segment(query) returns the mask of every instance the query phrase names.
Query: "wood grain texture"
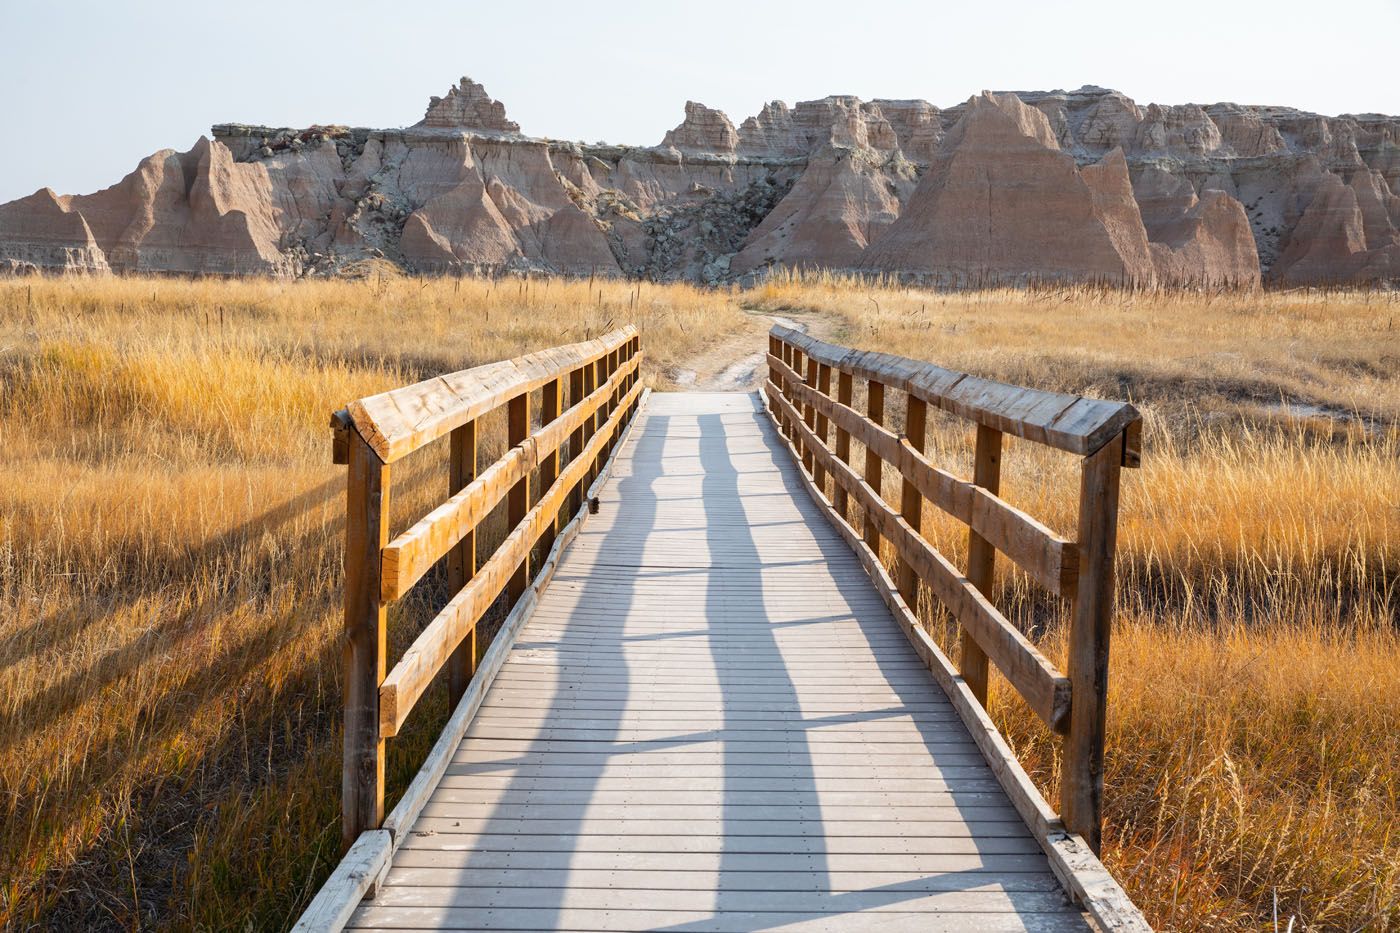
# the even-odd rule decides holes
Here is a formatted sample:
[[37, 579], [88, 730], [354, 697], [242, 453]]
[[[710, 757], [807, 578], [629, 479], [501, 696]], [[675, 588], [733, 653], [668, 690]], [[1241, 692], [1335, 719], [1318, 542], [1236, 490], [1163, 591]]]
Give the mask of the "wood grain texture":
[[[937, 467], [908, 441], [883, 427], [879, 422], [837, 401], [809, 394], [805, 385], [798, 383], [791, 394], [800, 401], [810, 398], [815, 407], [831, 417], [833, 422], [867, 447], [865, 478], [872, 488], [879, 489], [877, 471], [880, 460], [893, 464], [904, 478], [929, 502], [966, 524], [1029, 574], [1050, 592], [1068, 599], [1074, 596], [1078, 570], [1078, 547], [975, 482], [964, 481]], [[777, 358], [769, 362], [782, 378], [791, 380], [793, 373]], [[883, 412], [883, 390], [876, 390], [876, 394]]]
[[776, 325], [770, 333], [818, 362], [882, 384], [888, 388], [905, 391], [938, 408], [1010, 434], [1078, 454], [1094, 452], [1141, 417], [1133, 406], [1126, 403], [1086, 398], [1005, 384], [901, 357], [828, 344], [793, 329]]
[[380, 596], [380, 553], [389, 533], [390, 469], [353, 428], [348, 436], [346, 547], [344, 561], [344, 644], [345, 698], [343, 731], [342, 808], [342, 842], [348, 848], [363, 831], [378, 828], [384, 815], [384, 749], [378, 730], [378, 690], [386, 669], [386, 610]]
[[[1070, 710], [1070, 681], [949, 562], [901, 517], [869, 485], [817, 443], [805, 425], [799, 424], [797, 430], [815, 450], [817, 459], [823, 459], [837, 481], [864, 508], [867, 523], [873, 523], [881, 536], [891, 541], [897, 553], [930, 588], [931, 592], [953, 615], [1033, 709], [1050, 726], [1060, 732], [1068, 726]], [[792, 407], [770, 384], [766, 390], [770, 400], [776, 407]]]
[[1081, 582], [1069, 638], [1068, 669], [1073, 695], [1074, 712], [1065, 744], [1061, 783], [1061, 810], [1068, 828], [1082, 837], [1096, 854], [1101, 846], [1104, 749], [1109, 653], [1114, 601], [1114, 562], [1121, 470], [1124, 453], [1123, 433], [1082, 462], [1079, 529], [1082, 552]]
[[346, 407], [356, 428], [384, 462], [390, 463], [522, 394], [531, 392], [569, 370], [593, 363], [636, 336], [636, 328], [629, 325], [597, 339], [547, 350], [438, 377], [352, 402]]

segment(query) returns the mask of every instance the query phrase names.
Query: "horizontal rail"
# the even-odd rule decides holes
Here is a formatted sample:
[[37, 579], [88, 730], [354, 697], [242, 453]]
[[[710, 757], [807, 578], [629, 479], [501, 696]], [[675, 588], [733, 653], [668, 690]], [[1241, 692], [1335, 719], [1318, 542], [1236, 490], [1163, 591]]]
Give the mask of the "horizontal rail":
[[1070, 714], [1070, 683], [1001, 612], [895, 511], [854, 470], [827, 450], [813, 429], [806, 425], [795, 408], [771, 381], [764, 386], [769, 400], [786, 416], [802, 440], [803, 447], [865, 511], [880, 531], [973, 637], [1042, 720], [1058, 732], [1067, 728]]
[[567, 495], [592, 467], [599, 454], [616, 433], [644, 386], [636, 382], [582, 451], [559, 476], [470, 581], [425, 628], [384, 680], [379, 689], [380, 738], [396, 736], [409, 713], [453, 650], [471, 632], [542, 535], [554, 521]]
[[905, 439], [871, 421], [851, 407], [834, 400], [804, 383], [799, 375], [779, 358], [769, 353], [768, 364], [786, 378], [799, 398], [900, 471], [927, 500], [973, 529], [1050, 591], [1067, 599], [1073, 598], [1078, 568], [1077, 546], [985, 489], [936, 467]]
[[976, 421], [1000, 431], [1077, 454], [1091, 454], [1125, 430], [1140, 417], [1133, 405], [1005, 384], [884, 353], [853, 349], [823, 342], [794, 329], [777, 326], [770, 333], [779, 340], [798, 349], [810, 359], [908, 393], [947, 412]]
[[382, 599], [388, 601], [400, 598], [440, 559], [469, 534], [506, 496], [513, 485], [541, 465], [542, 461], [561, 447], [573, 431], [593, 417], [602, 403], [616, 392], [639, 367], [641, 357], [634, 357], [620, 365], [606, 383], [510, 450], [471, 483], [390, 542], [382, 551]]
[[441, 376], [358, 400], [348, 405], [348, 414], [355, 428], [383, 462], [390, 463], [507, 402], [511, 398], [536, 389], [565, 373], [598, 361], [636, 337], [636, 327], [630, 325], [597, 339], [550, 349]]

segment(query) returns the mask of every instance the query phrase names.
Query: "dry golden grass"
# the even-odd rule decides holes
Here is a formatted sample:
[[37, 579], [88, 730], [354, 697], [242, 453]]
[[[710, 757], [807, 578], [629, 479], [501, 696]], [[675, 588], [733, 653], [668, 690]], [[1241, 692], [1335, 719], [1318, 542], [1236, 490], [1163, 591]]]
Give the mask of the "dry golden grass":
[[[1133, 399], [1147, 415], [1147, 464], [1125, 480], [1110, 723], [1107, 860], [1159, 927], [1188, 930], [1271, 929], [1274, 906], [1308, 930], [1400, 927], [1400, 651], [1396, 583], [1400, 557], [1400, 338], [1392, 324], [1400, 303], [1385, 294], [1132, 295], [1088, 289], [946, 295], [810, 276], [739, 293], [620, 283], [416, 280], [373, 275], [361, 282], [18, 281], [0, 284], [0, 443], [7, 472], [0, 511], [0, 925], [279, 928], [297, 914], [336, 859], [338, 843], [339, 590], [342, 473], [330, 464], [326, 414], [349, 399], [433, 374], [597, 334], [629, 320], [641, 327], [650, 379], [658, 384], [724, 339], [762, 346], [749, 308], [798, 317], [836, 339], [1039, 386]], [[1073, 533], [1074, 458], [1015, 442], [1007, 453], [1007, 497], [1061, 530]], [[998, 689], [993, 712], [1053, 801], [1056, 747], [1015, 698]], [[1003, 575], [1000, 600], [1059, 657], [1064, 620], [1018, 576]], [[445, 698], [435, 694], [390, 748], [391, 787], [402, 789], [441, 723]], [[416, 455], [396, 480], [396, 528], [420, 514], [443, 486], [442, 464]], [[932, 438], [940, 459], [965, 473], [971, 460], [968, 429], [942, 422]], [[929, 512], [930, 535], [960, 560], [966, 531]], [[390, 619], [397, 651], [427, 614], [419, 601]]]

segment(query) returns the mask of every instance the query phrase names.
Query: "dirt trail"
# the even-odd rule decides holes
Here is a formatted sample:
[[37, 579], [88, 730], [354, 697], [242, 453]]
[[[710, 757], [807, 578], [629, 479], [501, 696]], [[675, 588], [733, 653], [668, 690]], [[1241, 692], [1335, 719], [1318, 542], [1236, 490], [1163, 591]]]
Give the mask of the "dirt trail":
[[766, 377], [766, 332], [775, 323], [819, 336], [827, 336], [832, 323], [815, 314], [801, 313], [790, 317], [746, 310], [754, 325], [713, 345], [702, 353], [686, 361], [669, 376], [678, 390], [701, 391], [756, 391]]

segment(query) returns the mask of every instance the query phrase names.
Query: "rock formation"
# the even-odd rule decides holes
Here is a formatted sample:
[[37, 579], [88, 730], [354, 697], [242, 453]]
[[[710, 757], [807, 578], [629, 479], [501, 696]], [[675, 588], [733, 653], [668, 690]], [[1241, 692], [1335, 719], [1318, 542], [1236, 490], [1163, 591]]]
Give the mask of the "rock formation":
[[380, 130], [325, 125], [299, 129], [221, 123], [187, 152], [158, 151], [112, 188], [80, 197], [43, 190], [0, 207], [0, 271], [289, 275], [330, 274], [356, 260], [380, 256], [419, 273], [527, 271], [721, 282], [750, 280], [777, 266], [852, 270], [954, 285], [1085, 279], [1165, 285], [1400, 281], [1400, 119], [1376, 115], [1321, 116], [1275, 107], [1140, 104], [1106, 89], [982, 94], [944, 110], [924, 101], [835, 96], [790, 106], [777, 100], [740, 123], [698, 102], [687, 102], [683, 120], [656, 146], [588, 145], [525, 135], [482, 86], [465, 77], [410, 127]]

